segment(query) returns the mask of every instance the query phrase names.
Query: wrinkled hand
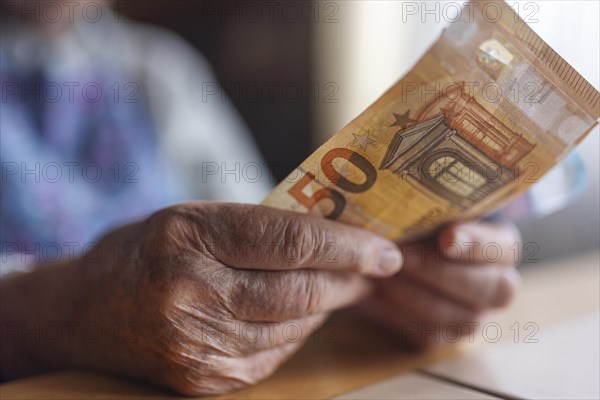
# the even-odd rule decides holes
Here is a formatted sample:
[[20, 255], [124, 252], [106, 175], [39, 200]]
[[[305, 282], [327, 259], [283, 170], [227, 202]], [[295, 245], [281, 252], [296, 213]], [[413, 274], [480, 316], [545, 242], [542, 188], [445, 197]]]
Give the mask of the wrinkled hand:
[[402, 245], [405, 262], [403, 269], [391, 279], [378, 282], [378, 290], [375, 296], [360, 307], [362, 312], [389, 328], [408, 344], [420, 348], [428, 348], [441, 344], [455, 342], [461, 337], [475, 333], [483, 312], [492, 308], [503, 307], [510, 302], [521, 279], [515, 269], [520, 247], [520, 235], [516, 227], [506, 222], [470, 222], [446, 227], [435, 240]]
[[76, 318], [87, 318], [105, 327], [116, 322], [123, 324], [118, 339], [107, 337], [89, 344], [81, 343], [72, 357], [74, 363], [129, 375], [191, 395], [222, 393], [254, 383], [266, 377], [298, 348], [314, 327], [332, 311], [355, 303], [369, 294], [373, 281], [364, 277], [392, 276], [400, 268], [402, 256], [394, 244], [369, 232], [312, 216], [271, 209], [266, 207], [198, 202], [175, 206], [156, 213], [146, 221], [119, 229], [105, 237], [91, 254], [100, 254], [97, 261], [82, 260], [78, 268], [78, 283], [87, 282]]

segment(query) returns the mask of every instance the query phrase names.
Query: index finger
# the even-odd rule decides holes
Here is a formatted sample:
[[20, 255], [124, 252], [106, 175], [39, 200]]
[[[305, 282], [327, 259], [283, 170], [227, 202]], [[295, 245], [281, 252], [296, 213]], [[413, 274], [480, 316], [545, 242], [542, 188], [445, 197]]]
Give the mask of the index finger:
[[209, 236], [213, 239], [207, 242], [207, 247], [213, 256], [230, 267], [245, 269], [276, 270], [291, 270], [304, 268], [351, 271], [371, 276], [391, 276], [401, 268], [402, 256], [397, 246], [392, 242], [368, 231], [315, 216], [259, 206], [232, 204], [217, 204], [209, 215], [214, 221], [208, 225]]

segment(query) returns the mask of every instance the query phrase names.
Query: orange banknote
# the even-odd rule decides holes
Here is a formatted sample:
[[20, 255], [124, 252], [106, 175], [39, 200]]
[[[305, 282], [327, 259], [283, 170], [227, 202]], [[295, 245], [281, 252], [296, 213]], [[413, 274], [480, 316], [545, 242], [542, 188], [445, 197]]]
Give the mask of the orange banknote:
[[[463, 12], [461, 18], [450, 26], [407, 74], [361, 114], [349, 123], [311, 155], [269, 194], [262, 204], [274, 207], [312, 213], [368, 229], [395, 240], [406, 240], [427, 235], [448, 221], [481, 216], [494, 211], [525, 191], [575, 147], [598, 122], [600, 115], [600, 93], [531, 30], [504, 1], [476, 1], [468, 4], [470, 12]], [[487, 17], [483, 11], [491, 2], [499, 11], [495, 19]]]

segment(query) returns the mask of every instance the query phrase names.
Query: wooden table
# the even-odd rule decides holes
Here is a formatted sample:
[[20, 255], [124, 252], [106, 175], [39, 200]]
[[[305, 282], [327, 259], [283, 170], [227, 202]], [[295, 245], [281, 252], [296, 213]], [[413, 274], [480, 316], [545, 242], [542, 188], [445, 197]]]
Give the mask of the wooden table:
[[[337, 327], [331, 343], [322, 339], [311, 341], [294, 357], [270, 378], [258, 385], [221, 397], [236, 399], [307, 399], [326, 398], [342, 394], [400, 373], [423, 368], [434, 363], [489, 345], [480, 341], [470, 344], [451, 347], [427, 353], [410, 352], [400, 347], [396, 341], [375, 328], [355, 319], [342, 315], [333, 320]], [[542, 327], [567, 317], [597, 310], [600, 306], [599, 253], [590, 253], [562, 260], [526, 266], [522, 268], [524, 287], [510, 307], [489, 317], [505, 328], [517, 321], [534, 321]], [[0, 398], [5, 399], [139, 399], [178, 398], [171, 393], [129, 381], [82, 371], [65, 371], [12, 382], [0, 386]]]

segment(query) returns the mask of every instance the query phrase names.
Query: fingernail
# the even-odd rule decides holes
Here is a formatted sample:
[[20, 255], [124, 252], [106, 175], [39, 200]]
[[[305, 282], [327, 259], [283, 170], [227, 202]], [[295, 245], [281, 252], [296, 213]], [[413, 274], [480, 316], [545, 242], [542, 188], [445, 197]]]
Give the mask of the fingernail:
[[384, 275], [391, 275], [397, 272], [401, 268], [402, 260], [402, 256], [399, 250], [391, 248], [386, 248], [380, 255], [378, 270]]

